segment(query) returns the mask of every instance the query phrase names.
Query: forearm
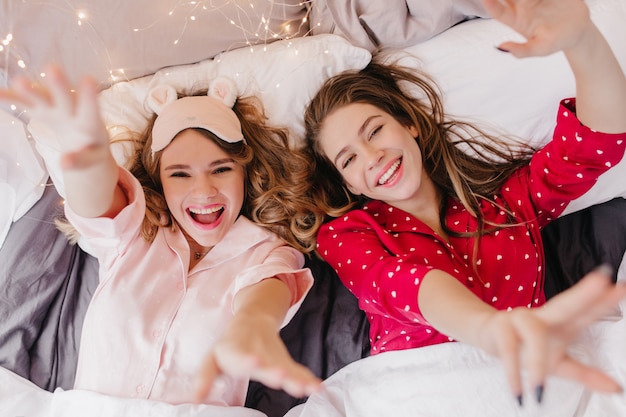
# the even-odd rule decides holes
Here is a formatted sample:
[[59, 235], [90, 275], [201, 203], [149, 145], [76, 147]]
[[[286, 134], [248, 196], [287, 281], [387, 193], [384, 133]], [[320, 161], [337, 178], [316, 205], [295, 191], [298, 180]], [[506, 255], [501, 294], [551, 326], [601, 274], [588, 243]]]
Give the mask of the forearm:
[[84, 217], [114, 217], [127, 203], [126, 195], [118, 184], [119, 168], [116, 162], [107, 146], [96, 146], [77, 152], [63, 155], [62, 160], [63, 177], [66, 193], [66, 203], [78, 214]]
[[291, 305], [292, 296], [288, 286], [278, 279], [274, 278], [268, 278], [248, 287], [242, 289], [235, 297], [233, 306], [235, 318], [246, 318], [251, 317], [258, 319], [270, 320], [274, 324], [277, 331], [280, 329], [288, 310]]
[[577, 116], [582, 123], [595, 130], [607, 133], [620, 133], [626, 131], [626, 77], [610, 46], [596, 26], [590, 23], [578, 42], [571, 48], [564, 50], [565, 55], [571, 67], [576, 80]]
[[438, 270], [432, 270], [425, 275], [418, 294], [418, 303], [423, 316], [428, 322], [440, 332], [459, 341], [483, 348], [479, 335], [484, 324], [498, 311], [482, 301], [448, 273]]

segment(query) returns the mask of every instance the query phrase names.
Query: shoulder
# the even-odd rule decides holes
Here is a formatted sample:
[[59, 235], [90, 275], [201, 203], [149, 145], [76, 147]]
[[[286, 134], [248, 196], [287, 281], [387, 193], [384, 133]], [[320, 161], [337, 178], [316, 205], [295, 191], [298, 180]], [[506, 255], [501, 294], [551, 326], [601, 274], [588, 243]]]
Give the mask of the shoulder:
[[373, 201], [368, 203], [361, 208], [352, 210], [344, 215], [328, 222], [323, 225], [318, 232], [317, 237], [317, 242], [318, 250], [323, 251], [336, 245], [343, 246], [362, 245], [364, 240], [371, 239], [379, 241], [389, 233], [386, 226], [388, 213], [387, 209], [392, 207], [380, 201]]
[[387, 210], [385, 209], [392, 207], [381, 201], [372, 201], [367, 203], [362, 207], [348, 212], [342, 216], [326, 222], [320, 229], [320, 233], [326, 233], [338, 230], [353, 229], [357, 229], [362, 227], [369, 228], [374, 225], [382, 226], [385, 222]]

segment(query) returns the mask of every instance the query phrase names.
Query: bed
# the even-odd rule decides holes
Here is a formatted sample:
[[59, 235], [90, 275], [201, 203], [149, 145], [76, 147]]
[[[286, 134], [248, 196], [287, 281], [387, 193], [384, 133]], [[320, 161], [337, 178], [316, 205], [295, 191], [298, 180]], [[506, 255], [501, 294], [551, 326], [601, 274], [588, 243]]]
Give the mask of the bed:
[[[538, 147], [550, 138], [559, 98], [574, 95], [573, 81], [563, 57], [557, 54], [546, 58], [519, 60], [495, 50], [495, 45], [518, 35], [486, 16], [478, 0], [428, 2], [389, 0], [383, 3], [374, 1], [290, 0], [137, 1], [129, 2], [0, 0], [0, 84], [4, 85], [18, 73], [38, 76], [43, 64], [53, 61], [65, 65], [73, 81], [88, 73], [100, 80], [102, 113], [114, 139], [142, 129], [149, 117], [143, 101], [149, 87], [166, 82], [182, 91], [201, 88], [218, 74], [233, 78], [241, 95], [256, 94], [262, 99], [270, 122], [290, 128], [294, 147], [299, 145], [304, 131], [302, 116], [305, 105], [326, 78], [345, 69], [361, 69], [379, 52], [431, 73], [442, 89], [448, 112], [492, 131], [513, 134]], [[64, 192], [58, 169], [54, 138], [42, 124], [6, 107], [0, 114], [3, 142], [0, 163], [0, 366], [55, 394], [55, 414], [61, 416], [81, 415], [238, 416], [371, 416], [387, 415], [462, 416], [545, 415], [561, 417], [626, 415], [626, 398], [593, 394], [565, 381], [549, 381], [542, 410], [515, 407], [496, 361], [467, 346], [455, 343], [370, 357], [366, 321], [355, 300], [325, 263], [315, 258], [306, 260], [317, 281], [296, 316], [280, 333], [293, 356], [327, 381], [325, 391], [305, 401], [251, 382], [245, 409], [217, 410], [189, 405], [172, 406], [144, 400], [117, 399], [71, 390], [84, 312], [97, 282], [98, 264], [85, 245], [70, 245], [52, 222], [61, 210]], [[563, 216], [546, 228], [547, 292], [549, 297], [568, 287], [596, 265], [607, 262], [615, 268], [614, 280], [626, 280], [626, 159], [603, 176], [591, 190], [568, 206]], [[575, 354], [608, 371], [626, 386], [626, 320], [622, 315], [623, 305], [581, 336]], [[594, 19], [611, 44], [622, 66], [626, 69], [626, 0], [587, 0]], [[0, 415], [12, 415], [13, 407], [28, 401], [28, 396], [5, 391], [0, 378]], [[128, 155], [123, 140], [111, 144], [118, 163], [125, 164]]]

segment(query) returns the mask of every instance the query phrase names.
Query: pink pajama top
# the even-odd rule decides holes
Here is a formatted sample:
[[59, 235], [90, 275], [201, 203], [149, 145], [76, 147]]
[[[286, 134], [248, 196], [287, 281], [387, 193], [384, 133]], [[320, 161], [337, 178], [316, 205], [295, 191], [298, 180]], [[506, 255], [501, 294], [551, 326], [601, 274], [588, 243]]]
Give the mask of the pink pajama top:
[[[84, 219], [66, 208], [67, 217], [83, 236], [98, 258], [100, 265], [100, 281], [85, 317], [80, 347], [75, 388], [116, 396], [159, 400], [174, 404], [194, 402], [196, 377], [206, 354], [225, 329], [233, 315], [232, 300], [239, 290], [269, 277], [276, 277], [288, 285], [292, 294], [292, 305], [284, 324], [290, 320], [311, 286], [313, 278], [309, 269], [302, 269], [305, 257], [274, 234], [241, 216], [224, 238], [188, 273], [189, 247], [181, 231], [172, 232], [169, 228], [161, 228], [152, 244], [140, 237], [140, 227], [145, 211], [145, 198], [139, 183], [127, 170], [120, 169], [120, 185], [126, 190], [130, 203], [114, 218]], [[248, 379], [221, 377], [206, 402], [219, 405], [243, 406], [247, 391]]]
[[[606, 134], [593, 131], [580, 123], [575, 114], [575, 99], [561, 102], [553, 140], [533, 156], [529, 165], [518, 170], [506, 181], [495, 199], [497, 205], [483, 201], [481, 208], [485, 221], [501, 224], [507, 221], [507, 214], [497, 206], [508, 207], [521, 225], [501, 229], [483, 236], [479, 242], [476, 271], [471, 265], [475, 238], [449, 236], [449, 243], [419, 220], [406, 212], [380, 201], [373, 201], [325, 224], [318, 233], [318, 248], [322, 256], [336, 271], [343, 282], [357, 297], [361, 308], [369, 318], [372, 353], [431, 345], [453, 340], [429, 325], [424, 318], [417, 303], [422, 278], [431, 268], [448, 272], [485, 302], [501, 310], [522, 306], [530, 307], [542, 305], [545, 301], [544, 292], [543, 250], [540, 229], [561, 213], [569, 202], [589, 190], [600, 175], [622, 159], [626, 145], [626, 134]], [[454, 232], [476, 231], [477, 221], [457, 199], [449, 199], [445, 219], [447, 227]]]

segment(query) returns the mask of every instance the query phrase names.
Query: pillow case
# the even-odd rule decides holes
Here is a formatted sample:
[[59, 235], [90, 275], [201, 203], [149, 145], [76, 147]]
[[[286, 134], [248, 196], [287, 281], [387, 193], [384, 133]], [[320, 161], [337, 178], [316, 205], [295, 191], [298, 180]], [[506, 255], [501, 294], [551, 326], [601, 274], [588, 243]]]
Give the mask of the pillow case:
[[8, 77], [24, 72], [30, 76], [38, 75], [44, 64], [55, 61], [67, 69], [69, 78], [75, 82], [86, 74], [94, 75], [105, 88], [114, 82], [132, 79], [153, 73], [163, 67], [196, 62], [212, 57], [219, 53], [249, 45], [262, 44], [303, 35], [308, 31], [306, 2], [298, 0], [216, 0], [209, 2], [166, 0], [155, 1], [145, 0], [74, 1], [52, 0], [44, 2], [0, 0], [0, 41], [0, 67], [6, 70]]
[[[187, 65], [180, 65], [163, 69], [152, 75], [125, 82], [120, 82], [101, 92], [99, 96], [102, 115], [112, 137], [122, 137], [129, 132], [143, 132], [151, 113], [143, 103], [150, 88], [161, 83], [168, 83], [181, 92], [197, 90], [207, 88], [210, 80], [218, 76], [229, 77], [234, 81], [241, 96], [255, 95], [261, 99], [270, 124], [287, 127], [292, 133], [293, 146], [298, 146], [304, 134], [304, 110], [309, 101], [327, 78], [347, 69], [361, 69], [371, 61], [371, 55], [367, 50], [353, 46], [344, 39], [335, 35], [320, 35], [279, 41], [266, 45], [259, 45], [222, 53], [214, 58]], [[43, 156], [49, 173], [61, 195], [65, 195], [59, 164], [59, 155], [54, 134], [43, 124], [33, 119], [28, 127], [36, 142], [37, 149]], [[123, 141], [113, 143], [112, 148], [117, 161], [123, 165], [130, 156]]]

